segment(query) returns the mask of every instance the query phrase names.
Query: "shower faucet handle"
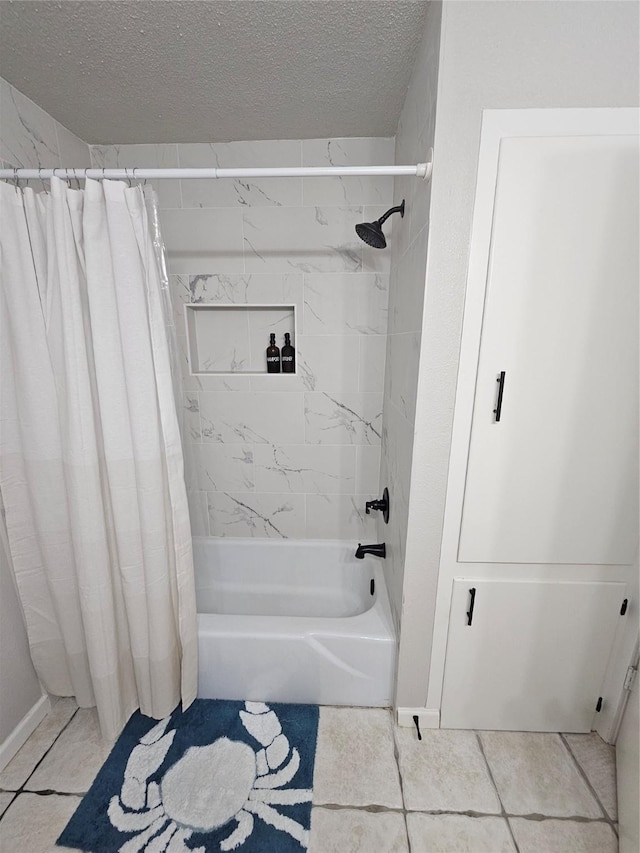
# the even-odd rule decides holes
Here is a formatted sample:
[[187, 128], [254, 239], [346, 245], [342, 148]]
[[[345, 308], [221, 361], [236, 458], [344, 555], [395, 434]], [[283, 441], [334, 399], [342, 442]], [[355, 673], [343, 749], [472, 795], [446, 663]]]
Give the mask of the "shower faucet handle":
[[365, 502], [365, 513], [369, 515], [371, 510], [382, 511], [385, 524], [389, 522], [389, 495], [388, 488], [385, 487], [382, 498]]

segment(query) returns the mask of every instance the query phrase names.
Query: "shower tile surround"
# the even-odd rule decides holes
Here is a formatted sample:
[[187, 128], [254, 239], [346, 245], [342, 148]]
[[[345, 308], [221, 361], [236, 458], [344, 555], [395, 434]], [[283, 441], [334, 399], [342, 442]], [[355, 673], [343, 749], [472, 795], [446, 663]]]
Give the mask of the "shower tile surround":
[[[175, 324], [181, 356], [185, 405], [186, 473], [194, 535], [306, 538], [342, 538], [365, 542], [376, 541], [375, 517], [364, 514], [365, 501], [377, 496], [380, 464], [390, 253], [369, 248], [355, 236], [355, 223], [378, 218], [392, 203], [393, 179], [388, 177], [158, 181], [161, 225], [168, 255]], [[394, 139], [283, 140], [204, 144], [92, 146], [92, 160], [95, 167], [213, 167], [388, 164], [394, 161]], [[296, 375], [242, 375], [239, 371], [256, 368], [256, 352], [267, 350], [270, 330], [255, 317], [246, 335], [238, 312], [230, 313], [225, 335], [216, 342], [214, 369], [228, 375], [191, 375], [189, 368], [184, 305], [279, 305], [295, 307]], [[292, 321], [274, 330], [281, 348], [285, 331], [295, 332]], [[388, 235], [397, 224], [390, 220], [385, 228]]]
[[[91, 165], [89, 146], [77, 137], [4, 79], [0, 77], [0, 162], [3, 168], [53, 168], [68, 165], [87, 167]], [[37, 182], [28, 182], [35, 189], [41, 189]]]

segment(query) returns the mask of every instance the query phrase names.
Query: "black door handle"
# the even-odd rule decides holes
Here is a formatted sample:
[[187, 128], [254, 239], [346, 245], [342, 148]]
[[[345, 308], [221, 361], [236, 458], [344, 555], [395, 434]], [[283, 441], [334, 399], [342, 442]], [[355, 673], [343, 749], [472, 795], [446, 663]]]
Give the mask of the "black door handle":
[[476, 588], [470, 588], [469, 591], [470, 600], [469, 601], [469, 609], [466, 614], [468, 620], [466, 625], [471, 626], [472, 622], [475, 603]]
[[495, 423], [500, 422], [504, 388], [505, 371], [501, 371], [499, 376], [496, 381], [499, 383], [498, 395], [496, 407], [493, 411], [495, 418]]

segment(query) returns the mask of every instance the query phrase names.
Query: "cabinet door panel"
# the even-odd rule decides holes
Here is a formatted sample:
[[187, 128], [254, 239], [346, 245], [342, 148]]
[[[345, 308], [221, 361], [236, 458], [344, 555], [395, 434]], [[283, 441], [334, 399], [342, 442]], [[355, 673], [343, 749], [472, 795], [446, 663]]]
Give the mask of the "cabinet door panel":
[[[620, 583], [576, 582], [500, 581], [456, 579], [454, 583], [445, 668], [441, 718], [443, 728], [583, 732], [590, 732], [597, 701], [617, 626], [627, 585]], [[472, 625], [467, 625], [471, 589], [476, 589]]]
[[[490, 257], [458, 557], [460, 562], [626, 564], [632, 561], [637, 539], [638, 501], [638, 210], [638, 144], [636, 136], [514, 137], [501, 142]], [[500, 371], [505, 371], [501, 419], [494, 420]]]

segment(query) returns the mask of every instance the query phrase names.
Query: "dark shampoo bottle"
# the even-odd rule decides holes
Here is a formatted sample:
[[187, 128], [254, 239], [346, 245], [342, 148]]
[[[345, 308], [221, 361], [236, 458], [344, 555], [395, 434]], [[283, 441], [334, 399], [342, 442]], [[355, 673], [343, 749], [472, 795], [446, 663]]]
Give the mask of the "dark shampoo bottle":
[[282, 373], [295, 373], [295, 351], [290, 342], [290, 334], [285, 332], [285, 343], [282, 349], [281, 357], [282, 363]]
[[275, 333], [270, 333], [270, 345], [266, 348], [267, 371], [269, 373], [280, 373], [281, 368], [280, 363], [280, 349], [276, 346], [275, 339]]

